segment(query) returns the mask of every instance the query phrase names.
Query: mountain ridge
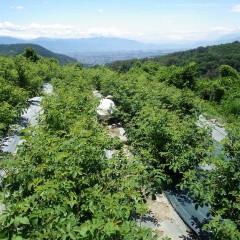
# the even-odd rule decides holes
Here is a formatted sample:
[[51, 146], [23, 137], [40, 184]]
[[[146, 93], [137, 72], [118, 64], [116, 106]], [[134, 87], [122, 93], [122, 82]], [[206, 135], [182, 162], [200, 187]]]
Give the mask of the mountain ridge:
[[116, 51], [153, 50], [185, 50], [202, 46], [206, 46], [220, 44], [229, 43], [235, 41], [240, 40], [240, 34], [230, 34], [211, 40], [193, 41], [179, 42], [151, 43], [146, 43], [136, 40], [118, 37], [102, 37], [68, 38], [55, 38], [41, 37], [33, 39], [24, 39], [16, 38], [12, 37], [0, 36], [0, 44], [8, 44], [27, 43], [31, 43], [40, 45], [52, 51], [60, 53], [69, 52], [103, 51]]
[[0, 44], [0, 53], [1, 55], [12, 56], [10, 55], [15, 56], [20, 54], [28, 47], [32, 47], [37, 53], [38, 54], [42, 56], [42, 57], [53, 58], [57, 59], [61, 65], [65, 65], [72, 62], [77, 62], [77, 60], [73, 58], [63, 54], [55, 53], [41, 46], [36, 44], [24, 43], [16, 43], [14, 44]]
[[0, 44], [7, 44], [12, 43], [10, 44], [25, 43], [31, 43], [40, 45], [52, 51], [60, 53], [65, 53], [93, 51], [103, 52], [104, 51], [137, 51], [166, 50], [180, 50], [189, 49], [191, 46], [188, 47], [186, 44], [162, 43], [163, 44], [146, 43], [139, 41], [130, 39], [115, 37], [103, 37], [81, 38], [66, 38], [68, 39], [60, 38], [48, 38], [42, 37], [34, 39], [27, 39], [29, 40], [24, 39], [8, 37], [0, 37]]

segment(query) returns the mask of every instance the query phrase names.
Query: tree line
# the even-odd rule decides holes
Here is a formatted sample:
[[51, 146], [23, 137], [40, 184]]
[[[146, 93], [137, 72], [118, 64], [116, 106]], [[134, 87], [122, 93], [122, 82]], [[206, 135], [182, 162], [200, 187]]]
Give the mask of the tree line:
[[222, 65], [228, 65], [232, 67], [238, 71], [240, 71], [240, 63], [239, 65], [240, 57], [240, 42], [236, 41], [232, 43], [230, 43], [212, 46], [203, 47], [199, 47], [195, 49], [187, 50], [152, 58], [150, 59], [136, 60], [117, 61], [109, 64], [109, 67], [115, 70], [122, 71], [120, 72], [128, 71], [137, 61], [144, 62], [150, 60], [158, 63], [163, 66], [167, 66], [168, 67], [173, 65], [178, 66], [184, 66], [194, 61], [197, 65], [197, 74], [202, 77], [207, 77], [212, 79], [220, 75], [219, 68]]

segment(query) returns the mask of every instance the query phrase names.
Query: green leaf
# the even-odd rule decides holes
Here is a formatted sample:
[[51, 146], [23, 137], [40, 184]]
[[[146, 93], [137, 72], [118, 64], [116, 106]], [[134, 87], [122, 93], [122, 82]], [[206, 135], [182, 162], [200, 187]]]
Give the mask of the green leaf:
[[26, 217], [23, 217], [19, 218], [20, 223], [25, 225], [29, 225], [30, 223], [28, 218]]
[[15, 236], [11, 239], [14, 240], [23, 240], [25, 239], [20, 236]]

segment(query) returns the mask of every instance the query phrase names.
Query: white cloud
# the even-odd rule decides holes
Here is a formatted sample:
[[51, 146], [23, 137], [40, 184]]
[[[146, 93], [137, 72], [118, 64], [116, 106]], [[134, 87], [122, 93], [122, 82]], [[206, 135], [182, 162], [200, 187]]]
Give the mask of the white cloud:
[[29, 39], [27, 38], [48, 37], [71, 38], [91, 37], [96, 36], [103, 36], [108, 37], [112, 36], [119, 37], [127, 36], [128, 34], [127, 32], [119, 30], [119, 29], [112, 27], [90, 28], [84, 31], [77, 27], [71, 25], [49, 24], [50, 25], [36, 23], [32, 23], [28, 25], [23, 25], [17, 24], [10, 22], [0, 22], [0, 36], [7, 36], [23, 38]]
[[0, 35], [24, 38], [34, 38], [42, 36], [45, 37], [61, 37], [65, 35], [67, 36], [72, 33], [73, 30], [74, 32], [74, 27], [70, 25], [65, 25], [55, 24], [45, 25], [36, 23], [32, 23], [29, 25], [23, 25], [17, 24], [10, 22], [0, 22]]
[[98, 9], [96, 10], [100, 13], [103, 13], [104, 10], [102, 9]]
[[240, 13], [240, 5], [236, 5], [232, 7], [231, 12], [236, 12]]
[[193, 42], [200, 41], [208, 38], [208, 32], [202, 31], [196, 31], [198, 30], [192, 31], [180, 30], [174, 31], [168, 30], [170, 31], [163, 31], [155, 32], [147, 34], [143, 34], [138, 38], [142, 40], [143, 41], [147, 42], [162, 43], [174, 43]]
[[17, 10], [21, 10], [25, 8], [22, 6], [17, 6], [16, 8]]
[[[155, 5], [153, 6], [168, 7], [170, 6], [175, 7], [184, 7], [182, 8], [189, 7], [189, 8], [196, 7], [208, 8], [211, 7], [219, 7], [219, 3], [171, 3], [173, 4], [167, 3], [157, 3], [152, 5]], [[224, 6], [224, 4], [221, 4], [221, 6]]]
[[211, 30], [211, 31], [221, 34], [230, 34], [236, 32], [237, 29], [227, 27], [219, 26], [215, 26], [217, 27], [213, 27]]
[[106, 36], [104, 37], [113, 36], [120, 37], [124, 35], [126, 35], [129, 33], [121, 31], [113, 27], [106, 28], [102, 27], [103, 28], [92, 28], [87, 30], [86, 34], [89, 36]]
[[12, 22], [6, 22], [0, 22], [0, 36], [7, 36], [20, 38], [27, 39], [31, 39], [39, 37], [58, 38], [85, 38], [102, 36], [107, 37], [117, 37], [133, 39], [140, 40], [147, 42], [164, 43], [171, 43], [194, 42], [204, 40], [212, 40], [225, 35], [231, 34], [240, 33], [240, 26], [234, 28], [223, 26], [215, 26], [215, 27], [199, 31], [184, 31], [184, 29], [176, 31], [172, 31], [165, 29], [165, 31], [155, 31], [146, 33], [146, 32], [141, 31], [134, 33], [130, 33], [124, 30], [119, 29], [115, 27], [96, 27], [85, 29], [78, 27], [70, 25], [52, 24], [45, 24], [33, 23], [26, 25], [17, 24]]
[[19, 10], [23, 10], [25, 8], [22, 6], [13, 6], [9, 8], [12, 8], [10, 9]]
[[164, 43], [189, 43], [193, 42], [215, 40], [221, 37], [233, 34], [240, 34], [240, 27], [232, 28], [224, 27], [220, 26], [216, 26], [216, 27], [210, 29], [206, 29], [201, 31], [178, 31], [170, 32], [172, 31], [166, 32], [157, 32], [149, 34], [143, 34], [137, 38], [143, 41], [147, 42]]

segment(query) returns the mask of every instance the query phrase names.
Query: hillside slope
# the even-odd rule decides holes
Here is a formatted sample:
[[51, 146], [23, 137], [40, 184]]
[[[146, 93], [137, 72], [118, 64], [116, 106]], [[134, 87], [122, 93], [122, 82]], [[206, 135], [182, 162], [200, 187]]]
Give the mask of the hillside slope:
[[15, 56], [22, 53], [27, 47], [32, 47], [37, 53], [43, 57], [50, 58], [54, 58], [58, 60], [61, 65], [65, 65], [71, 62], [77, 62], [77, 60], [71, 57], [65, 55], [52, 52], [44, 48], [39, 45], [35, 44], [29, 44], [25, 43], [23, 44], [0, 44], [0, 55], [11, 56]]
[[[226, 64], [232, 67], [238, 71], [240, 71], [240, 42], [236, 41], [232, 43], [230, 43], [212, 46], [203, 47], [199, 47], [195, 49], [184, 51], [177, 52], [157, 57], [151, 58], [151, 60], [160, 63], [161, 65], [168, 66], [174, 65], [179, 66], [184, 66], [194, 61], [197, 64], [200, 75], [205, 75], [209, 77], [215, 77], [218, 73], [218, 68], [222, 65]], [[129, 60], [127, 61], [121, 61], [115, 62], [109, 65], [111, 68], [116, 69], [123, 71], [127, 70], [139, 60]], [[144, 62], [150, 59], [145, 59], [141, 61]]]
[[215, 74], [214, 71], [221, 65], [226, 64], [232, 67], [238, 71], [240, 71], [240, 42], [236, 41], [232, 43], [230, 43], [205, 47], [200, 47], [191, 50], [178, 52], [164, 56], [159, 57], [152, 59], [163, 65], [169, 66], [173, 64], [178, 66], [182, 66], [194, 61], [199, 65], [199, 69], [202, 74], [206, 74], [210, 75]]

